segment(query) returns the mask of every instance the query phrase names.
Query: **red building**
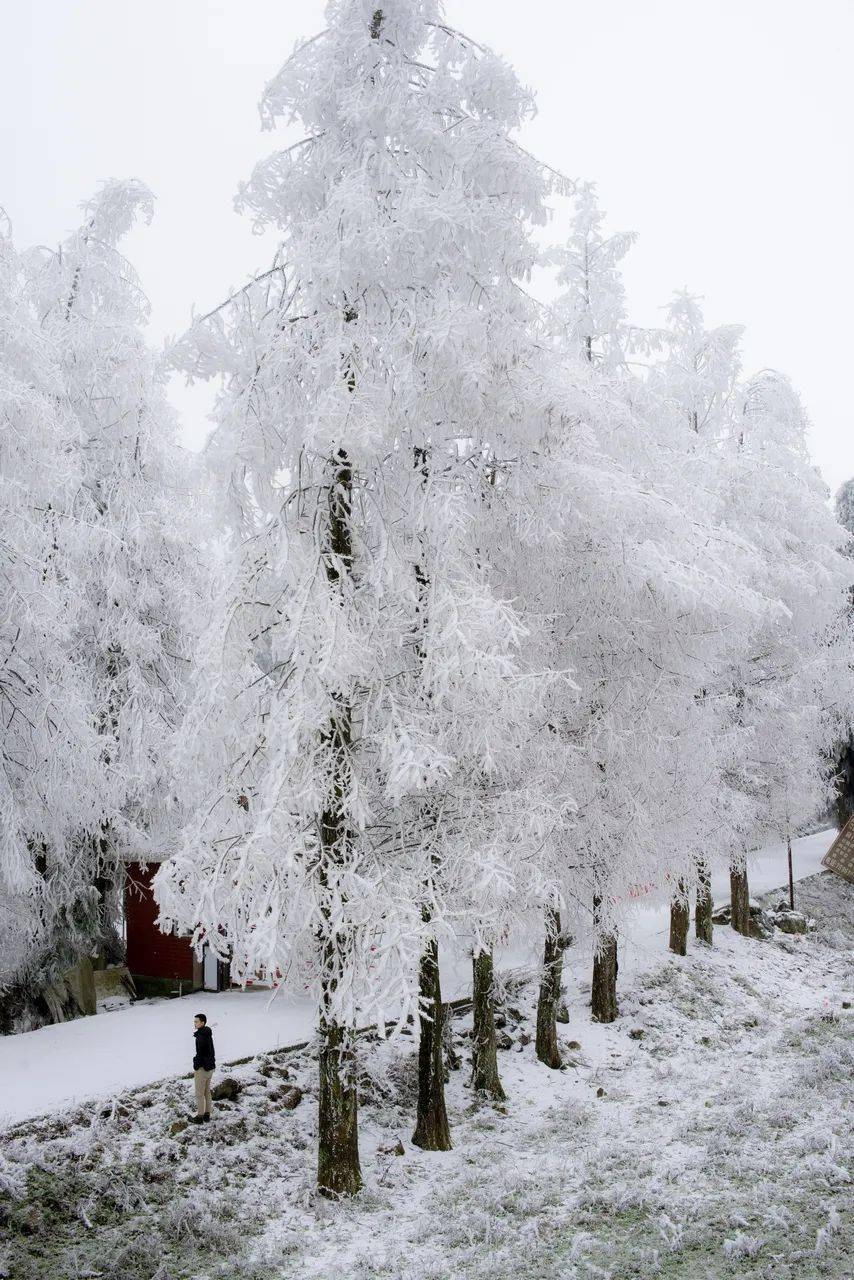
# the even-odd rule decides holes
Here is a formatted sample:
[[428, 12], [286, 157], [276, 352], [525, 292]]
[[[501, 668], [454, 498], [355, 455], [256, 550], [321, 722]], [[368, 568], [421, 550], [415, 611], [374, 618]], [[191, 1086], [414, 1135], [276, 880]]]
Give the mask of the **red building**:
[[229, 987], [229, 965], [218, 962], [205, 946], [201, 960], [196, 958], [188, 937], [161, 931], [156, 924], [158, 912], [151, 885], [158, 864], [142, 865], [136, 861], [125, 864], [125, 883], [124, 900], [127, 965], [140, 995], [171, 994], [183, 995], [199, 990], [223, 990]]

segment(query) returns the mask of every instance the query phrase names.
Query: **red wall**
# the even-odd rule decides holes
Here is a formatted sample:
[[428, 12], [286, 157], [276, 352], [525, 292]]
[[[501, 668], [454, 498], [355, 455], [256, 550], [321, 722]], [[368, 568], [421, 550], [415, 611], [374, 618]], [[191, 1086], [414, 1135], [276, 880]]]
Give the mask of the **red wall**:
[[193, 954], [188, 938], [162, 933], [155, 924], [158, 911], [151, 889], [151, 881], [158, 867], [150, 865], [144, 870], [139, 863], [129, 863], [126, 867], [125, 900], [127, 964], [131, 974], [142, 977], [193, 980]]

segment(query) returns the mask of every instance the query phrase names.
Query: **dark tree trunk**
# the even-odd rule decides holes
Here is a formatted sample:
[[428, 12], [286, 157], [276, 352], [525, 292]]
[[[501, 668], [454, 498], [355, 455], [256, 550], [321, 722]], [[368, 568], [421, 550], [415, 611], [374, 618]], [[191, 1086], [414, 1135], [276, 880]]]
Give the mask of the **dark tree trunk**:
[[730, 870], [731, 894], [731, 924], [734, 929], [745, 937], [750, 937], [749, 885], [746, 865], [743, 861], [738, 863], [732, 862]]
[[443, 1016], [437, 943], [433, 938], [421, 955], [419, 978], [420, 1011], [419, 1015], [420, 1031], [418, 1067], [418, 1095], [416, 1128], [412, 1138], [413, 1144], [425, 1150], [444, 1151], [452, 1148], [445, 1104], [442, 1020]]
[[451, 1004], [445, 1002], [442, 1009], [442, 1035], [444, 1059], [443, 1079], [446, 1084], [449, 1079], [450, 1072], [457, 1070], [462, 1066], [461, 1059], [456, 1047], [454, 1034], [453, 1021], [454, 1012]]
[[617, 1000], [617, 980], [618, 970], [617, 939], [615, 933], [600, 933], [598, 926], [600, 918], [601, 899], [597, 895], [593, 903], [593, 916], [596, 933], [596, 948], [594, 953], [591, 998], [592, 1020], [602, 1023], [610, 1023], [616, 1019], [619, 1012]]
[[793, 854], [791, 836], [790, 830], [787, 829], [787, 850], [788, 872], [789, 894], [789, 902], [791, 911], [795, 909], [794, 877], [793, 864]]
[[[437, 942], [433, 938], [421, 955], [419, 973], [419, 1015], [420, 1033], [419, 1046], [417, 1118], [412, 1143], [426, 1150], [444, 1151], [452, 1149], [444, 1095], [443, 1026], [443, 1012]], [[417, 591], [416, 651], [422, 668], [426, 658], [425, 641], [430, 583], [428, 571], [422, 558], [414, 567]], [[428, 453], [426, 447], [416, 446], [414, 450], [414, 463], [424, 488], [429, 480]], [[422, 919], [429, 923], [430, 913], [426, 903], [422, 907]], [[425, 897], [429, 895], [430, 886], [428, 882]], [[423, 543], [421, 549], [423, 558], [425, 549]]]
[[537, 1058], [551, 1069], [560, 1069], [563, 1064], [558, 1044], [556, 1015], [561, 998], [563, 949], [561, 939], [561, 921], [558, 909], [550, 908], [546, 911], [544, 952], [538, 999], [535, 1047]]
[[712, 946], [713, 940], [713, 923], [712, 919], [713, 903], [710, 871], [707, 863], [703, 861], [698, 865], [697, 874], [697, 892], [695, 914], [695, 935], [698, 940]]
[[[324, 743], [331, 746], [333, 763], [330, 792], [320, 823], [320, 864], [318, 878], [323, 928], [320, 941], [323, 966], [320, 1018], [318, 1166], [318, 1190], [325, 1197], [353, 1196], [362, 1186], [358, 1146], [357, 1101], [354, 1028], [342, 1026], [332, 1012], [335, 991], [348, 960], [348, 940], [336, 931], [332, 921], [333, 905], [329, 890], [339, 866], [346, 859], [350, 835], [343, 807], [352, 737], [352, 707], [340, 694]], [[343, 593], [344, 580], [352, 572], [353, 554], [351, 523], [352, 468], [343, 448], [333, 460], [334, 474], [328, 490], [328, 526], [324, 562], [329, 586]]]
[[494, 968], [492, 951], [483, 951], [473, 957], [473, 1013], [474, 1021], [472, 1042], [473, 1048], [471, 1081], [473, 1089], [498, 1101], [503, 1101], [506, 1097], [498, 1073], [494, 1012]]
[[342, 1027], [335, 1019], [321, 1020], [319, 1066], [319, 1112], [318, 1189], [325, 1197], [334, 1198], [355, 1195], [362, 1188], [358, 1143], [357, 1093], [355, 1079], [354, 1035], [352, 1029]]
[[684, 957], [687, 953], [687, 942], [690, 919], [689, 904], [684, 881], [680, 879], [670, 904], [670, 920], [669, 949], [675, 954]]

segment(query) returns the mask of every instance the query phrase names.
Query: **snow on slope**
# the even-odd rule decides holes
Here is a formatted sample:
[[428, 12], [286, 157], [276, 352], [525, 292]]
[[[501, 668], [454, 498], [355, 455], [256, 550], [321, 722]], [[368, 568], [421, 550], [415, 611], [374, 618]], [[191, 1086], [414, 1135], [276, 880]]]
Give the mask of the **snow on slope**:
[[[759, 943], [719, 927], [713, 949], [693, 945], [683, 960], [660, 948], [646, 971], [635, 971], [622, 986], [620, 1019], [605, 1028], [591, 1025], [586, 995], [569, 993], [570, 1024], [559, 1029], [567, 1069], [553, 1072], [536, 1062], [530, 1040], [537, 984], [516, 985], [510, 1002], [522, 1012], [521, 1024], [507, 1007], [510, 1042], [498, 1055], [508, 1101], [499, 1108], [476, 1101], [469, 1087], [469, 1017], [453, 1020], [462, 1069], [451, 1071], [446, 1093], [454, 1150], [431, 1154], [412, 1147], [418, 1038], [406, 1035], [360, 1054], [360, 1150], [366, 1190], [352, 1202], [336, 1205], [319, 1199], [314, 1188], [317, 1064], [311, 1051], [259, 1057], [230, 1071], [243, 1085], [237, 1103], [218, 1103], [210, 1126], [188, 1126], [191, 1085], [180, 1079], [125, 1095], [113, 1109], [85, 1105], [57, 1117], [29, 1121], [5, 1136], [0, 1155], [0, 1219], [9, 1225], [7, 1252], [0, 1243], [0, 1273], [21, 1280], [92, 1276], [107, 1280], [344, 1280], [844, 1280], [854, 1253], [850, 1208], [854, 1150], [850, 1108], [854, 1061], [851, 958], [854, 941], [854, 887], [827, 872], [799, 886], [804, 909], [818, 920], [817, 932]], [[305, 1090], [295, 1111], [281, 1106], [282, 1083]]]
[[[190, 1071], [194, 1012], [205, 1011], [213, 1030], [219, 1064], [308, 1039], [314, 1027], [314, 1006], [303, 992], [280, 991], [271, 1001], [269, 992], [255, 991], [196, 994], [189, 998], [149, 1000], [96, 1016], [0, 1039], [0, 1126], [59, 1110], [88, 1099], [109, 1099], [119, 1092]], [[659, 958], [666, 945], [668, 919], [666, 899], [662, 895], [639, 907], [620, 951], [621, 980]], [[785, 884], [787, 873], [785, 848], [776, 844], [757, 854], [751, 862], [751, 890], [754, 895]], [[795, 875], [800, 879], [815, 874], [836, 831], [826, 830], [794, 842]], [[464, 951], [443, 959], [443, 996], [450, 1000], [470, 990], [471, 964]], [[565, 971], [570, 992], [574, 981], [580, 994], [589, 989], [588, 954], [583, 945], [567, 953]], [[541, 941], [538, 937], [498, 958], [501, 967], [529, 967], [537, 963]], [[718, 876], [712, 886], [717, 901], [729, 893], [727, 876]]]

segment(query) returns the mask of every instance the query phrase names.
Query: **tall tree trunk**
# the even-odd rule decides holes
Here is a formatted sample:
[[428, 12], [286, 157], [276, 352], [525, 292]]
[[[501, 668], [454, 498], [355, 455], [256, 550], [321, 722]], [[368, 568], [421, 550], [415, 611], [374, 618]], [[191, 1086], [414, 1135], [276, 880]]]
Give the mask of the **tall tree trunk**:
[[795, 910], [794, 876], [793, 865], [793, 855], [791, 835], [790, 829], [787, 822], [787, 851], [788, 873], [789, 895], [790, 910]]
[[362, 1187], [358, 1143], [358, 1119], [355, 1074], [354, 1034], [352, 1029], [343, 1027], [333, 1018], [322, 1018], [320, 1027], [319, 1092], [318, 1189], [322, 1195], [331, 1198], [355, 1195]]
[[669, 948], [673, 953], [684, 957], [687, 953], [687, 941], [690, 919], [688, 898], [684, 881], [680, 879], [670, 904], [670, 921]]
[[537, 1058], [551, 1069], [560, 1069], [563, 1064], [558, 1044], [556, 1014], [561, 997], [562, 977], [562, 947], [560, 914], [555, 907], [546, 910], [544, 951], [538, 999], [535, 1046]]
[[419, 1014], [420, 1033], [418, 1067], [418, 1095], [416, 1128], [412, 1138], [413, 1144], [425, 1150], [446, 1151], [452, 1148], [445, 1104], [442, 1020], [443, 1016], [437, 942], [433, 938], [422, 953], [419, 972], [420, 1009]]
[[730, 872], [731, 894], [731, 924], [734, 929], [745, 937], [750, 937], [749, 887], [746, 864], [743, 859], [731, 863]]
[[[412, 1142], [425, 1150], [451, 1150], [451, 1142], [444, 1095], [443, 1016], [437, 941], [433, 938], [421, 954], [419, 973], [419, 1026], [418, 1093], [416, 1126]], [[422, 669], [426, 659], [425, 636], [427, 627], [430, 580], [426, 565], [426, 548], [422, 540], [421, 559], [414, 567], [417, 590], [416, 650]], [[413, 463], [425, 490], [429, 481], [429, 464], [427, 447], [415, 446]], [[431, 887], [429, 881], [425, 888], [425, 902], [422, 908], [422, 917], [426, 924], [430, 919], [430, 912], [426, 902]], [[432, 870], [437, 869], [434, 857]]]
[[713, 923], [712, 919], [713, 905], [710, 870], [704, 859], [698, 863], [697, 872], [697, 892], [695, 912], [695, 935], [698, 940], [712, 946], [713, 940]]
[[481, 952], [473, 956], [473, 1015], [474, 1021], [472, 1042], [473, 1048], [471, 1081], [473, 1089], [501, 1102], [506, 1097], [498, 1074], [494, 1013], [494, 971], [493, 954], [491, 950]]
[[[338, 869], [345, 860], [350, 836], [343, 807], [352, 738], [352, 706], [342, 697], [336, 694], [336, 706], [324, 743], [330, 746], [333, 764], [329, 799], [320, 821], [320, 864], [318, 876], [322, 920], [321, 951], [323, 964], [320, 1019], [318, 1164], [318, 1189], [323, 1196], [336, 1197], [354, 1195], [362, 1186], [358, 1144], [358, 1126], [354, 1028], [342, 1025], [334, 1014], [334, 995], [348, 959], [348, 940], [337, 932], [332, 918], [333, 905], [330, 891]], [[343, 593], [344, 579], [352, 572], [353, 548], [351, 524], [352, 468], [345, 450], [339, 449], [333, 462], [334, 472], [328, 491], [328, 529], [324, 560], [328, 584]]]
[[616, 992], [618, 968], [617, 939], [613, 932], [600, 933], [598, 926], [601, 916], [601, 898], [594, 895], [593, 906], [593, 915], [596, 938], [596, 948], [594, 953], [591, 998], [592, 1020], [602, 1023], [609, 1023], [615, 1020], [619, 1012]]

